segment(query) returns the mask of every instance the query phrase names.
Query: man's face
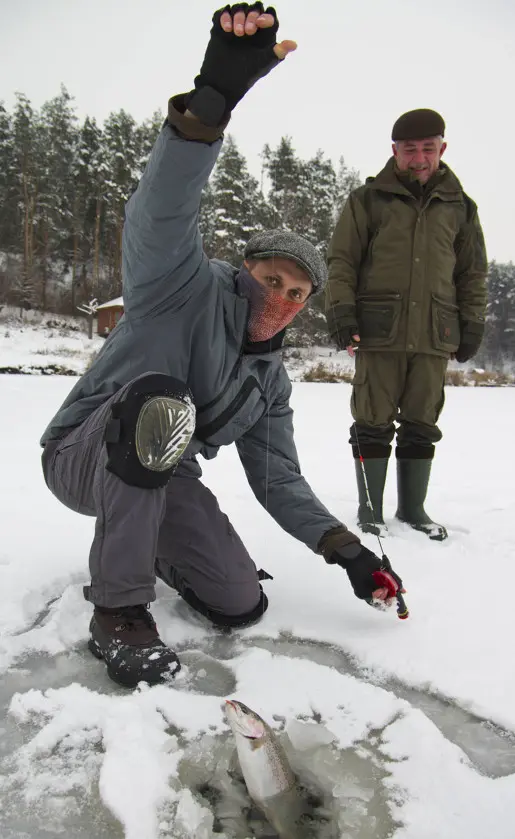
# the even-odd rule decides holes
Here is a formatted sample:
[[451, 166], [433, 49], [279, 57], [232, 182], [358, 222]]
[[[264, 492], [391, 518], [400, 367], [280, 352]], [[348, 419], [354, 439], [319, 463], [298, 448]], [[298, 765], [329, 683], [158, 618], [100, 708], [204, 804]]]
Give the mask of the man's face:
[[433, 173], [437, 171], [442, 156], [446, 148], [446, 144], [440, 136], [416, 140], [404, 140], [393, 144], [393, 153], [396, 159], [397, 166], [400, 171], [410, 171], [423, 185], [427, 182]]
[[306, 272], [294, 261], [283, 257], [273, 257], [275, 258], [245, 261], [245, 265], [257, 282], [281, 296], [283, 300], [303, 305], [313, 290], [313, 286]]

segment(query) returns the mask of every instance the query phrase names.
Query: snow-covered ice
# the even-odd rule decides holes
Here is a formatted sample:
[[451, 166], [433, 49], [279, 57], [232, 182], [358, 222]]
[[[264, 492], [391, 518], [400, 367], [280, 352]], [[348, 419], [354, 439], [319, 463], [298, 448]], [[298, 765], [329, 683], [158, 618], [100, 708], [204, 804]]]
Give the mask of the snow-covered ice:
[[[0, 835], [5, 839], [70, 836], [142, 839], [214, 836], [212, 811], [183, 770], [189, 753], [195, 746], [216, 769], [217, 753], [229, 736], [222, 709], [224, 696], [240, 698], [278, 729], [290, 726], [300, 752], [311, 738], [297, 726], [323, 724], [325, 733], [319, 746], [328, 775], [335, 771], [327, 756], [336, 748], [341, 775], [328, 781], [337, 795], [341, 836], [405, 839], [514, 838], [510, 806], [515, 798], [515, 664], [512, 651], [515, 623], [510, 584], [515, 555], [513, 520], [515, 449], [511, 441], [515, 398], [514, 388], [449, 388], [441, 422], [444, 438], [437, 448], [428, 503], [429, 514], [449, 527], [450, 539], [437, 544], [395, 522], [395, 465], [393, 461], [385, 497], [385, 515], [391, 531], [384, 548], [406, 584], [410, 618], [400, 622], [393, 611], [381, 614], [356, 601], [341, 569], [331, 567], [281, 530], [252, 497], [233, 447], [203, 466], [205, 477], [259, 564], [275, 577], [265, 584], [271, 605], [260, 625], [225, 637], [194, 620], [174, 593], [159, 583], [153, 612], [164, 640], [178, 649], [185, 667], [174, 684], [126, 692], [109, 682], [103, 666], [85, 650], [90, 607], [82, 598], [93, 522], [64, 509], [45, 488], [40, 468], [39, 435], [75, 380], [70, 377], [1, 376], [0, 381], [0, 590], [3, 598], [0, 613]], [[355, 525], [356, 494], [349, 438], [349, 385], [295, 383], [293, 397], [298, 448], [304, 472], [328, 507], [351, 527]]]

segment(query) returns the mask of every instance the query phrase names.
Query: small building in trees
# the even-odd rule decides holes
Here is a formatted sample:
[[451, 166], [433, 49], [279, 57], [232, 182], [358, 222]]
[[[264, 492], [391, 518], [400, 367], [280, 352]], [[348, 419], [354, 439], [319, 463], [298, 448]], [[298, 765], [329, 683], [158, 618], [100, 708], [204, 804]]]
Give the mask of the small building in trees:
[[114, 328], [123, 314], [124, 310], [123, 297], [119, 297], [98, 306], [97, 311], [97, 331], [100, 336], [106, 337]]

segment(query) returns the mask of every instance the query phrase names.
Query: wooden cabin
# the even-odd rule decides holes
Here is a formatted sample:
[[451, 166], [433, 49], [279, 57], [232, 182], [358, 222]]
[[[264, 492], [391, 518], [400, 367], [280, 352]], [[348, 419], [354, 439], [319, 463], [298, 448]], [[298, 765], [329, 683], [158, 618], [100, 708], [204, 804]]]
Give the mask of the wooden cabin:
[[123, 297], [119, 297], [98, 306], [97, 311], [97, 334], [105, 338], [114, 328], [123, 314], [124, 310]]

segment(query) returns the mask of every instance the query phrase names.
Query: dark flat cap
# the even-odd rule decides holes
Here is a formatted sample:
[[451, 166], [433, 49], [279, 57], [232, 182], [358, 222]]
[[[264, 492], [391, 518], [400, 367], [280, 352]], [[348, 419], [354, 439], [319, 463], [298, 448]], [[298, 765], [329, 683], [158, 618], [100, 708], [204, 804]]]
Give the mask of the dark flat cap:
[[294, 261], [305, 271], [312, 283], [314, 295], [324, 290], [327, 280], [328, 274], [325, 261], [312, 243], [300, 234], [289, 231], [277, 229], [260, 231], [253, 235], [245, 247], [244, 254], [245, 259], [267, 259], [275, 257], [283, 257]]
[[398, 118], [393, 127], [392, 132], [392, 141], [396, 142], [404, 140], [418, 140], [435, 136], [444, 136], [445, 128], [445, 123], [441, 115], [435, 111], [430, 109], [416, 109], [405, 113]]

